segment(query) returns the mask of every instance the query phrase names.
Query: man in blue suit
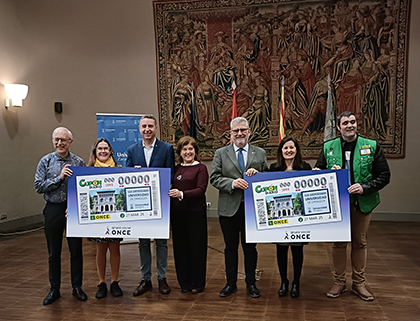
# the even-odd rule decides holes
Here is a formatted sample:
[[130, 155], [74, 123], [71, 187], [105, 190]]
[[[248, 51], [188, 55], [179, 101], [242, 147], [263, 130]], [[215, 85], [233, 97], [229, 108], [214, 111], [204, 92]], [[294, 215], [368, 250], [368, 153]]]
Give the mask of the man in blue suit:
[[[143, 116], [140, 122], [139, 128], [143, 141], [130, 146], [127, 151], [127, 167], [135, 167], [137, 168], [144, 167], [171, 168], [171, 177], [174, 172], [174, 150], [171, 144], [156, 139], [157, 126], [157, 122], [154, 116]], [[141, 265], [142, 280], [133, 293], [134, 296], [138, 296], [152, 290], [151, 275], [151, 260], [150, 239], [139, 239], [139, 249]], [[169, 294], [171, 290], [166, 281], [167, 259], [167, 239], [155, 239], [156, 251], [159, 292], [163, 294]]]

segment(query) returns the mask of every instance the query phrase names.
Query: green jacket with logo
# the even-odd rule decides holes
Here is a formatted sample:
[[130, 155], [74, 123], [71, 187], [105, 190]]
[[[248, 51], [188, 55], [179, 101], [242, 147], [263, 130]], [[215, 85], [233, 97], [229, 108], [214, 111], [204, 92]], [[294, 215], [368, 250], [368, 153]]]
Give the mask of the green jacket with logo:
[[[357, 194], [357, 200], [360, 210], [365, 213], [371, 212], [380, 202], [378, 191], [388, 184], [390, 179], [390, 173], [388, 165], [381, 149], [377, 142], [360, 136], [358, 136], [352, 158], [352, 173], [354, 179], [354, 183], [359, 183], [363, 189], [363, 194]], [[315, 166], [322, 169], [331, 169], [334, 165], [338, 165], [343, 169], [345, 161], [343, 156], [342, 145], [344, 142], [340, 137], [324, 143], [323, 149]]]

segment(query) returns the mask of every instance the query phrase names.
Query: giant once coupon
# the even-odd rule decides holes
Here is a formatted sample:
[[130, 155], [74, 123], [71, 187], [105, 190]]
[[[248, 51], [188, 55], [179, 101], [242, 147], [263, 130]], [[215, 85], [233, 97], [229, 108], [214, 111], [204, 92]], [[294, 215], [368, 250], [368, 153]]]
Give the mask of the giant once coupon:
[[248, 188], [245, 192], [245, 206], [246, 238], [247, 242], [297, 242], [350, 241], [350, 218], [348, 186], [348, 170], [325, 170], [323, 171], [298, 171], [259, 173], [251, 177], [245, 177], [249, 184]]
[[69, 180], [68, 191], [68, 213], [67, 236], [103, 237], [116, 237], [169, 238], [169, 198], [168, 193], [170, 186], [170, 169], [146, 168], [142, 169], [126, 168], [72, 167], [73, 175]]

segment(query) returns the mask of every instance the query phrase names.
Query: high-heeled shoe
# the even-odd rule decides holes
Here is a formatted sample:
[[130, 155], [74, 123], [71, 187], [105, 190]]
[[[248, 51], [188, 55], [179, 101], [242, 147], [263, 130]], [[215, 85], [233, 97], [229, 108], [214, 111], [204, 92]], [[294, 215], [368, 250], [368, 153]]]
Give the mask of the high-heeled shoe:
[[299, 284], [296, 283], [292, 283], [291, 296], [293, 298], [298, 298], [300, 294], [300, 288]]
[[287, 295], [289, 290], [289, 282], [287, 279], [286, 282], [282, 282], [281, 286], [278, 292], [279, 297], [283, 297]]

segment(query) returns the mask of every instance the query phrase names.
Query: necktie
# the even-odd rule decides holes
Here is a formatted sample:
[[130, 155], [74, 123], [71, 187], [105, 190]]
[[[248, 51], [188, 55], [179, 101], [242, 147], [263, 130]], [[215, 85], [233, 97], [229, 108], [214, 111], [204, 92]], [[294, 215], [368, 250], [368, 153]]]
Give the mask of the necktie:
[[242, 151], [244, 150], [241, 148], [239, 148], [238, 153], [238, 161], [242, 172], [244, 172], [245, 168], [245, 166], [243, 154]]

